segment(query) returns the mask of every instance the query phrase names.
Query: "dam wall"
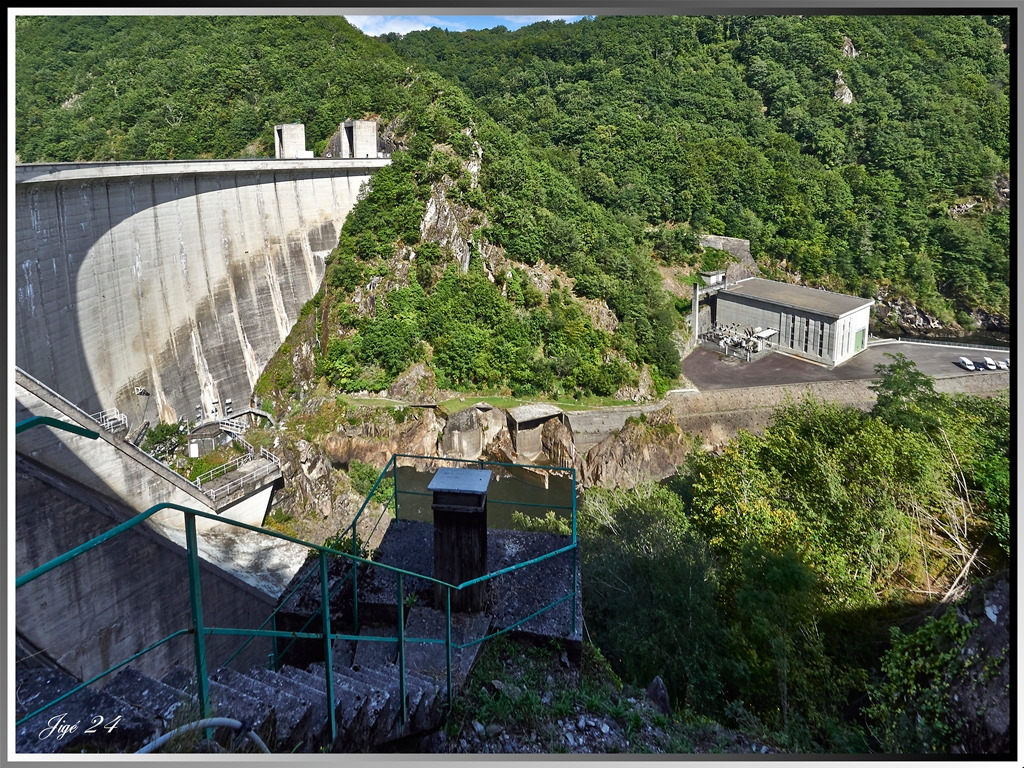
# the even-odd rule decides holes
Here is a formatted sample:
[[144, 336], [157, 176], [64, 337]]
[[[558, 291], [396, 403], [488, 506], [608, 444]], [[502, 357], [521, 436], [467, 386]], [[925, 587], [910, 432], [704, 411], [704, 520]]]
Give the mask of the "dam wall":
[[303, 305], [317, 292], [324, 274], [326, 257], [337, 244], [341, 226], [373, 172], [391, 162], [385, 158], [345, 159], [322, 158], [128, 163], [32, 164], [15, 167], [16, 244], [14, 290], [16, 365], [90, 414], [116, 407], [133, 424], [167, 422], [223, 414], [225, 400], [247, 405], [256, 379], [289, 333]]
[[[16, 589], [15, 606], [18, 633], [78, 679], [86, 680], [180, 630], [191, 627], [187, 551], [142, 523]], [[15, 574], [22, 575], [128, 520], [135, 512], [19, 454], [14, 474], [17, 499], [15, 525]], [[277, 598], [241, 580], [235, 575], [202, 558], [199, 562], [203, 619], [207, 626], [255, 628], [274, 608]], [[190, 671], [195, 667], [192, 635], [177, 636], [133, 661], [131, 665], [144, 674], [159, 677], [176, 664]], [[225, 662], [245, 638], [238, 636], [208, 636], [206, 642], [210, 669]], [[240, 669], [263, 663], [271, 649], [268, 638], [257, 638], [235, 659]]]

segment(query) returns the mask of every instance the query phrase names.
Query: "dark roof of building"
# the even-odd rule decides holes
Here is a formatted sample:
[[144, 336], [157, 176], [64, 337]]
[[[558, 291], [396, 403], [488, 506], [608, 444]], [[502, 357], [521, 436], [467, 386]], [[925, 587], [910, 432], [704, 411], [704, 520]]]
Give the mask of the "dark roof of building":
[[832, 317], [838, 318], [851, 313], [864, 307], [873, 305], [873, 300], [818, 289], [759, 278], [748, 278], [719, 291], [719, 297], [732, 295], [751, 298]]

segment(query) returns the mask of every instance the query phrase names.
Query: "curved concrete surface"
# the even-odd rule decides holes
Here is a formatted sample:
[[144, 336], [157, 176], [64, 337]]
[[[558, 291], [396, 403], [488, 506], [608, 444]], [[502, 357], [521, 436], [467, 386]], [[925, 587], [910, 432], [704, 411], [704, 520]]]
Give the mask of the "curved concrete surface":
[[16, 168], [16, 247], [15, 314], [16, 364], [89, 413], [116, 407], [134, 424], [192, 418], [230, 399], [244, 407], [262, 369], [284, 341], [302, 307], [320, 288], [326, 257], [337, 244], [341, 226], [373, 171], [389, 160], [265, 160], [29, 165]]

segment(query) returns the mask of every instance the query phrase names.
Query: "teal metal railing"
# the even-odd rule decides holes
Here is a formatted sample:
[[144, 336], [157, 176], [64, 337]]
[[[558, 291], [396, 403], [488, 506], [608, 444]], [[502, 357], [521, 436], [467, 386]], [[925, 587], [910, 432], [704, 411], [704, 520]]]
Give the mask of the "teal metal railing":
[[[338, 640], [392, 642], [398, 645], [400, 695], [402, 703], [402, 723], [407, 720], [405, 654], [408, 643], [445, 643], [446, 655], [447, 697], [450, 708], [453, 696], [452, 656], [455, 651], [470, 647], [511, 631], [568, 600], [574, 601], [570, 611], [570, 632], [574, 637], [577, 631], [575, 603], [578, 593], [577, 575], [576, 486], [575, 470], [571, 468], [472, 461], [397, 454], [390, 458], [347, 531], [351, 532], [353, 552], [343, 552], [324, 545], [312, 544], [284, 534], [220, 517], [215, 514], [171, 503], [157, 504], [127, 521], [18, 577], [15, 586], [19, 588], [143, 523], [158, 512], [175, 510], [184, 514], [191, 626], [172, 633], [18, 719], [15, 725], [20, 725], [106, 676], [179, 636], [192, 635], [199, 716], [206, 719], [210, 713], [206, 640], [208, 636], [233, 635], [247, 637], [232, 659], [254, 638], [320, 640], [323, 645], [326, 690], [331, 741], [338, 737], [334, 705], [333, 642]], [[398, 458], [514, 468], [563, 473], [571, 479], [571, 504], [559, 508], [571, 509], [571, 544], [551, 552], [457, 585], [447, 583], [432, 576], [373, 561], [359, 554], [357, 530], [358, 522], [385, 477], [390, 473], [395, 482], [392, 494], [374, 525], [374, 531], [389, 509], [398, 517]], [[202, 593], [196, 530], [196, 517], [205, 518], [304, 546], [315, 552], [319, 562], [320, 592], [320, 631], [285, 631], [263, 628], [277, 616], [276, 610], [257, 628], [206, 626], [203, 619]], [[460, 644], [452, 640], [451, 593], [536, 564], [568, 552], [572, 553], [571, 586], [568, 592], [537, 611], [489, 635]], [[358, 566], [383, 569], [396, 574], [396, 588], [398, 633], [396, 638], [376, 638], [332, 631], [327, 559], [331, 556], [343, 558], [349, 563], [353, 590], [353, 624], [358, 634]], [[404, 577], [413, 577], [444, 586], [446, 594], [446, 639], [406, 637], [403, 606], [405, 602]], [[76, 425], [45, 417], [38, 417], [16, 424], [17, 433], [38, 425], [48, 425], [95, 439], [97, 434]], [[349, 580], [347, 574], [339, 587]]]

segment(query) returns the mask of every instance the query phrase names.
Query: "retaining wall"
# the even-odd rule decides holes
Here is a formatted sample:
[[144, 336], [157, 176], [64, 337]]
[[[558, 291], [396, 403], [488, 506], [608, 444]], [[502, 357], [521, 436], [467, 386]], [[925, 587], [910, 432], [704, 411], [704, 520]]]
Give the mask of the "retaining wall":
[[[16, 589], [16, 623], [18, 632], [76, 677], [84, 681], [175, 632], [191, 626], [186, 550], [171, 543], [143, 524]], [[133, 514], [117, 503], [24, 458], [17, 459], [16, 573], [20, 576], [125, 521]], [[200, 561], [204, 623], [208, 626], [255, 628], [273, 610], [276, 599], [212, 564]], [[175, 664], [194, 668], [193, 637], [183, 634], [131, 663], [144, 674], [159, 677]], [[208, 638], [208, 660], [212, 668], [225, 661], [244, 638], [219, 636]], [[268, 639], [255, 640], [237, 659], [244, 668], [264, 662], [270, 649]]]

